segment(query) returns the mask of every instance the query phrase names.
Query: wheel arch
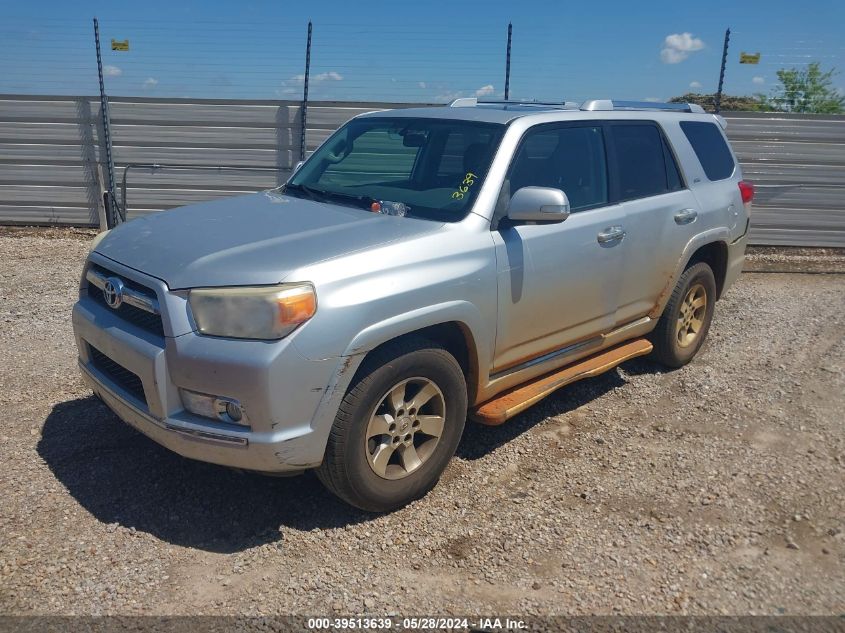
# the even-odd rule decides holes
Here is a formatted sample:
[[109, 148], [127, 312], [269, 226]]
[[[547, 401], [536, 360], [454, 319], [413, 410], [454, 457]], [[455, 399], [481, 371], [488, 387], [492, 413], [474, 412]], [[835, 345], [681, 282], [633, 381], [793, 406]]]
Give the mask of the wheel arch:
[[441, 346], [455, 358], [463, 371], [466, 380], [468, 402], [473, 403], [477, 393], [479, 378], [479, 368], [478, 347], [472, 330], [466, 323], [456, 320], [451, 320], [424, 326], [411, 330], [385, 340], [368, 350], [352, 378], [350, 385], [354, 383], [359, 374], [370, 369], [366, 359], [373, 357], [386, 347], [410, 338], [422, 338]]
[[727, 229], [715, 229], [698, 234], [688, 242], [679, 258], [673, 275], [668, 279], [655, 304], [648, 316], [653, 319], [659, 318], [668, 302], [674, 288], [683, 272], [696, 263], [704, 262], [710, 265], [716, 279], [717, 293], [717, 301], [721, 296], [726, 281], [728, 265], [728, 244], [729, 234]]
[[707, 263], [713, 272], [716, 283], [716, 299], [721, 298], [727, 273], [728, 263], [728, 244], [722, 240], [715, 240], [699, 246], [689, 257], [684, 267], [682, 272], [699, 262]]

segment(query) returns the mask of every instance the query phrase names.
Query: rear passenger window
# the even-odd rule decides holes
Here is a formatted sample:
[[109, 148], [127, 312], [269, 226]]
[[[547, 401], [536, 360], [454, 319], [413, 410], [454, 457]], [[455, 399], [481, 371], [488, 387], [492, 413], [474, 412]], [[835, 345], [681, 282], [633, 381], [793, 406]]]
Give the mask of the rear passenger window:
[[527, 133], [512, 164], [509, 175], [510, 195], [525, 186], [537, 186], [561, 189], [567, 194], [572, 211], [604, 205], [608, 202], [608, 192], [605, 153], [602, 128], [590, 126], [570, 126], [558, 128], [542, 126]]
[[735, 166], [733, 157], [718, 126], [714, 123], [689, 121], [682, 121], [680, 125], [700, 162], [708, 179], [712, 181], [720, 180], [730, 177], [734, 171]]
[[[626, 124], [612, 124], [612, 139], [615, 156], [615, 173], [618, 190], [618, 196], [621, 201], [657, 195], [680, 188], [680, 178], [674, 161], [668, 152], [659, 129], [653, 124]], [[667, 162], [671, 165], [672, 169], [668, 167]]]

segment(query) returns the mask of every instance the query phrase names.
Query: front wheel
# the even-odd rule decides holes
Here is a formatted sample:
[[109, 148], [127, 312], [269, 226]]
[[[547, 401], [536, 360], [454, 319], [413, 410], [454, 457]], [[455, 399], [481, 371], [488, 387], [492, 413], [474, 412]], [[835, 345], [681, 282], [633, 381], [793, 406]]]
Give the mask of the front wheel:
[[388, 346], [367, 359], [342, 402], [331, 432], [323, 462], [316, 472], [326, 487], [349, 504], [368, 511], [383, 512], [398, 508], [426, 494], [436, 483], [455, 451], [462, 435], [467, 409], [466, 383], [460, 365], [444, 348], [423, 339], [411, 339]]
[[716, 297], [716, 287], [714, 275], [709, 265], [702, 261], [687, 268], [681, 276], [650, 338], [654, 346], [653, 357], [664, 365], [677, 368], [689, 363], [701, 347], [709, 330], [713, 315]]

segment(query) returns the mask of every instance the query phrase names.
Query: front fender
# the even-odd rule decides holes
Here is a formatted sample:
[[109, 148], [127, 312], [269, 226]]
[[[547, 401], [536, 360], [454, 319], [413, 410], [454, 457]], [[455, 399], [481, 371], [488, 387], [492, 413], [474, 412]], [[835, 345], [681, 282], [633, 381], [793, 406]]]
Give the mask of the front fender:
[[[420, 308], [388, 318], [370, 325], [355, 336], [339, 359], [334, 373], [324, 393], [312, 423], [317, 439], [315, 446], [324, 447], [341, 401], [366, 354], [380, 345], [403, 335], [442, 323], [455, 322], [467, 328], [475, 343], [469, 347], [475, 350], [477, 366], [485, 375], [479, 378], [486, 381], [492, 351], [486, 342], [492, 340], [492, 336], [484, 331], [484, 323], [477, 307], [468, 301], [455, 300]], [[322, 452], [308, 457], [317, 464], [322, 457]]]
[[477, 347], [479, 367], [488, 367], [490, 352], [483, 342], [491, 340], [489, 333], [484, 333], [484, 324], [478, 308], [468, 301], [453, 300], [429, 306], [422, 307], [408, 312], [392, 316], [367, 327], [356, 335], [349, 344], [342, 355], [349, 356], [368, 352], [380, 345], [398, 337], [424, 328], [449, 322], [455, 322], [465, 327], [472, 335]]

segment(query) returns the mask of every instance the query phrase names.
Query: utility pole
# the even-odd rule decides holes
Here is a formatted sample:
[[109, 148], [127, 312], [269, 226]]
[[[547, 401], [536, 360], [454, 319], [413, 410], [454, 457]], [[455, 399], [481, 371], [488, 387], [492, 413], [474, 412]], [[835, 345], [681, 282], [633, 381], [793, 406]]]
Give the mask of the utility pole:
[[303, 98], [301, 110], [301, 127], [300, 150], [300, 160], [305, 160], [306, 148], [307, 113], [308, 105], [308, 98], [311, 54], [312, 36], [312, 23], [309, 19], [307, 33], [306, 56], [304, 77], [303, 92]]
[[509, 97], [510, 71], [511, 61], [512, 28], [512, 23], [509, 22], [508, 27], [507, 39], [506, 58], [505, 84], [504, 93], [504, 99], [508, 101]]
[[730, 28], [728, 28], [725, 33], [723, 49], [720, 72], [717, 92], [714, 99], [715, 113], [718, 114], [720, 113], [721, 102], [728, 50], [730, 35]]
[[108, 189], [104, 194], [103, 198], [106, 214], [106, 220], [108, 228], [112, 228], [120, 221], [120, 213], [116, 206], [115, 190], [116, 190], [111, 138], [110, 127], [109, 104], [105, 91], [98, 20], [95, 16], [93, 20], [99, 83], [101, 112], [104, 140], [108, 185]]

